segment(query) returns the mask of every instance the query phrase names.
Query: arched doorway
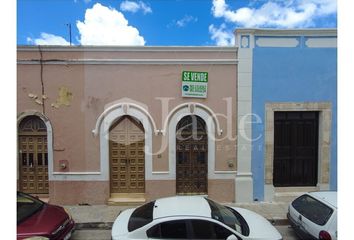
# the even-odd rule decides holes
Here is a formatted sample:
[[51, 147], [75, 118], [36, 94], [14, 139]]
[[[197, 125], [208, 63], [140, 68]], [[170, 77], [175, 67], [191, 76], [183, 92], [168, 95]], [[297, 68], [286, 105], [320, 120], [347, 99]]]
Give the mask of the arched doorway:
[[207, 194], [208, 170], [208, 139], [206, 125], [204, 120], [198, 116], [194, 115], [189, 115], [182, 118], [178, 123], [176, 129], [176, 190], [177, 194]]
[[19, 190], [28, 193], [47, 194], [49, 193], [48, 174], [48, 161], [47, 138], [47, 129], [45, 123], [37, 116], [28, 116], [22, 119], [18, 127], [19, 167]]
[[141, 122], [135, 118], [130, 116], [123, 116], [113, 123], [109, 131], [109, 148], [110, 170], [110, 191], [111, 195], [123, 193], [145, 193], [145, 154], [144, 150], [145, 146], [145, 134], [143, 126]]

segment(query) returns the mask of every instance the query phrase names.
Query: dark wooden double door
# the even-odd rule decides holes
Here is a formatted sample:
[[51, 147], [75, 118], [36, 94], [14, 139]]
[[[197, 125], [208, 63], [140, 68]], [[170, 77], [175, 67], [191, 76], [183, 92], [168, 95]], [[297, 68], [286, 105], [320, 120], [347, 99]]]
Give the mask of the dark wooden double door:
[[192, 194], [207, 194], [208, 170], [208, 138], [206, 129], [206, 125], [203, 119], [195, 115], [190, 115], [181, 119], [176, 128], [176, 192], [181, 195]]
[[297, 186], [316, 186], [317, 182], [318, 154], [318, 120], [319, 116], [318, 112], [306, 111], [301, 112], [274, 112], [274, 158], [273, 181], [274, 186], [278, 187]]

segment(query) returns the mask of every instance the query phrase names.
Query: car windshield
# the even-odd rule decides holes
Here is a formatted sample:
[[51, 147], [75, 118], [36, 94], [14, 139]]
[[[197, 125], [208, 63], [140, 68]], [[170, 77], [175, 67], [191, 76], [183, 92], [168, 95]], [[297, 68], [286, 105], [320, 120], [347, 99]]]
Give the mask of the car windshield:
[[35, 213], [39, 210], [41, 209], [44, 204], [43, 202], [26, 194], [22, 194], [24, 193], [17, 192], [17, 223], [18, 223], [24, 220]]
[[155, 202], [156, 201], [152, 201], [139, 207], [134, 210], [129, 220], [128, 227], [128, 231], [130, 232], [135, 230], [149, 223], [153, 220], [153, 210]]
[[211, 214], [212, 218], [223, 223], [233, 229], [245, 236], [249, 236], [249, 229], [247, 224], [243, 217], [235, 210], [231, 208], [221, 205], [211, 200], [206, 198], [207, 202], [208, 202], [211, 209]]
[[322, 226], [325, 225], [332, 214], [333, 213], [333, 209], [321, 202], [313, 198], [308, 195], [303, 195], [293, 201], [292, 206], [302, 215], [311, 221], [317, 224]]

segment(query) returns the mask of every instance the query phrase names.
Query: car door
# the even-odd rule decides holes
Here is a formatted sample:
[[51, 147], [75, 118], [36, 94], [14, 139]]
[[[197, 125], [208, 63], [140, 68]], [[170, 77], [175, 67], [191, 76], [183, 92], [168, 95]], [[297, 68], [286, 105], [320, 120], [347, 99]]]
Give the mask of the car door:
[[162, 222], [155, 225], [148, 229], [146, 232], [148, 239], [189, 239], [190, 235], [188, 229], [188, 221], [187, 221], [183, 219], [181, 220], [174, 220]]
[[222, 240], [226, 240], [229, 236], [233, 235], [239, 240], [243, 240], [238, 236], [236, 236], [233, 232], [219, 224], [207, 220], [197, 219], [191, 219], [190, 222], [191, 235], [192, 239], [209, 239]]

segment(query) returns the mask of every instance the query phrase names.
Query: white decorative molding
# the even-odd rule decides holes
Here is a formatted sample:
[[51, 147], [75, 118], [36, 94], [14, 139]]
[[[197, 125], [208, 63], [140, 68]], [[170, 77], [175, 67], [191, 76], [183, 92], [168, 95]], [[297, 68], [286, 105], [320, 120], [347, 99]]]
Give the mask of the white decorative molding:
[[102, 173], [90, 172], [84, 173], [83, 171], [82, 173], [74, 172], [72, 174], [63, 172], [55, 172], [57, 173], [53, 174], [53, 177], [51, 181], [57, 181], [55, 182], [64, 181], [80, 181], [84, 182], [103, 181], [108, 181], [108, 180], [102, 177]]
[[118, 103], [111, 106], [105, 109], [103, 113], [99, 116], [96, 122], [95, 128], [92, 131], [92, 132], [96, 137], [98, 135], [100, 130], [100, 126], [102, 122], [106, 115], [107, 115], [111, 112], [119, 108], [122, 108], [123, 113], [126, 115], [130, 108], [134, 108], [138, 110], [144, 114], [149, 120], [153, 127], [153, 132], [154, 130], [155, 135], [157, 135], [159, 131], [158, 130], [152, 116], [150, 114], [146, 109], [141, 106], [137, 104], [128, 102], [129, 103]]
[[[222, 172], [216, 174], [215, 171], [215, 122], [211, 120], [213, 116], [211, 114], [208, 110], [202, 107], [196, 103], [196, 106], [194, 111], [194, 115], [201, 117], [205, 121], [207, 129], [208, 139], [208, 179], [234, 179], [236, 174]], [[176, 180], [176, 128], [179, 121], [184, 117], [190, 115], [190, 112], [188, 108], [188, 103], [181, 105], [184, 107], [179, 107], [170, 113], [174, 113], [169, 117], [168, 134], [168, 138], [169, 160], [169, 178]]]
[[[151, 126], [151, 119], [149, 119], [149, 115], [139, 107], [134, 104], [130, 103], [121, 103], [116, 105], [111, 106], [111, 109], [100, 116], [104, 116], [102, 120], [97, 121], [99, 127], [100, 143], [100, 161], [101, 175], [103, 179], [109, 180], [109, 129], [114, 122], [118, 120], [121, 116], [127, 115], [131, 116], [139, 120], [142, 124], [144, 128], [145, 138], [145, 180], [153, 179], [152, 172], [152, 136], [153, 130]], [[130, 106], [125, 114], [121, 106], [125, 104]]]
[[[145, 133], [145, 180], [154, 180], [155, 178], [152, 174], [152, 132], [151, 121], [146, 113], [140, 108], [131, 103], [119, 103], [108, 108], [101, 114], [96, 123], [96, 127], [93, 131], [95, 135], [100, 135], [100, 171], [94, 172], [53, 172], [49, 171], [49, 179], [55, 181], [109, 181], [109, 128], [116, 120], [125, 115], [131, 116], [139, 120], [143, 125]], [[123, 105], [130, 106], [126, 108], [126, 112], [123, 111]], [[48, 139], [48, 152], [49, 150], [49, 137]]]
[[318, 38], [308, 38], [305, 42], [306, 46], [310, 48], [337, 48], [337, 38], [331, 37], [333, 38], [328, 38], [320, 37], [322, 38], [316, 37]]
[[256, 40], [256, 45], [260, 47], [296, 47], [299, 45], [299, 41], [298, 39], [294, 37], [295, 38], [285, 37], [287, 38], [279, 37], [258, 37]]
[[[238, 65], [238, 89], [237, 87], [238, 94], [237, 117], [238, 123], [237, 134], [238, 138], [237, 145], [237, 173], [235, 179], [235, 202], [253, 202], [253, 178], [251, 166], [252, 160], [251, 156], [252, 146], [250, 142], [242, 136], [252, 136], [252, 128], [247, 126], [244, 124], [239, 124], [239, 121], [244, 118], [252, 112], [252, 78], [253, 58], [254, 36], [250, 35], [250, 42], [251, 48], [240, 48], [238, 54], [240, 61]], [[244, 146], [248, 146], [244, 149], [242, 147]]]
[[248, 48], [249, 46], [249, 36], [241, 36], [241, 47], [244, 48]]
[[[220, 136], [222, 133], [222, 129], [220, 129], [220, 124], [218, 120], [214, 111], [205, 105], [200, 103], [192, 102], [186, 102], [188, 103], [183, 103], [177, 106], [169, 112], [169, 113], [165, 120], [162, 131], [163, 135], [166, 135], [168, 127], [168, 125], [172, 116], [174, 115], [181, 109], [187, 108], [189, 114], [193, 113], [197, 110], [195, 109], [202, 109], [207, 112], [209, 117], [208, 118], [207, 120], [210, 121], [211, 118], [215, 124], [217, 130], [217, 134]], [[190, 106], [194, 105], [193, 110], [193, 112], [191, 112]]]
[[100, 172], [53, 172], [53, 175], [99, 175], [102, 173]]
[[235, 174], [233, 175], [237, 174], [237, 171], [229, 171], [225, 170], [227, 171], [214, 171], [215, 174]]
[[152, 174], [155, 175], [168, 175], [169, 173], [169, 171], [153, 171]]
[[189, 106], [190, 113], [193, 114], [195, 110], [195, 104], [194, 103], [190, 103]]
[[239, 172], [238, 171], [237, 176], [246, 177], [252, 177], [253, 176], [252, 172]]
[[245, 174], [239, 173], [241, 174], [237, 174], [235, 180], [235, 193], [236, 191], [235, 201], [238, 203], [246, 203], [253, 202], [253, 179], [252, 175]]

